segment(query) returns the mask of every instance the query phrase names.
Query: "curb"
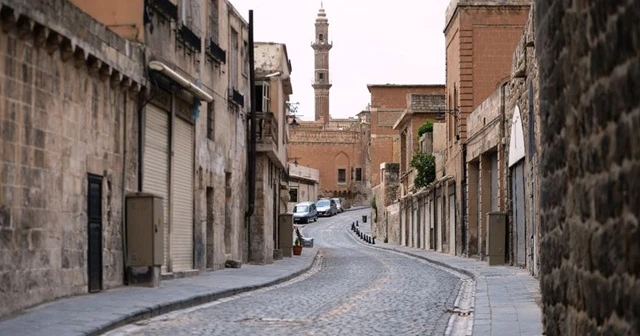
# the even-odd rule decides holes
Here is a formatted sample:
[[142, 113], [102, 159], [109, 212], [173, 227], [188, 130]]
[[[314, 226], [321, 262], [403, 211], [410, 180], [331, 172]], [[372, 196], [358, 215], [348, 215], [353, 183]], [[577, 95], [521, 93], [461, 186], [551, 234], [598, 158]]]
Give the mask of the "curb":
[[[409, 256], [421, 259], [433, 264], [455, 271], [463, 274], [469, 277], [475, 281], [479, 275], [466, 269], [455, 267], [441, 261], [434, 260], [427, 257], [409, 252], [398, 250], [394, 248], [390, 247], [376, 246], [377, 245], [366, 244], [357, 239], [355, 240], [362, 245], [383, 250], [387, 250], [392, 251], [403, 254]], [[354, 236], [350, 231], [349, 235]]]
[[313, 258], [310, 264], [301, 270], [286, 276], [258, 285], [241, 287], [224, 291], [205, 294], [150, 307], [142, 308], [138, 311], [116, 319], [94, 329], [84, 332], [86, 336], [95, 336], [100, 335], [126, 325], [142, 320], [151, 318], [174, 311], [193, 307], [239, 294], [256, 290], [272, 286], [288, 281], [301, 275], [309, 271], [317, 261], [319, 253], [319, 249], [317, 249]]

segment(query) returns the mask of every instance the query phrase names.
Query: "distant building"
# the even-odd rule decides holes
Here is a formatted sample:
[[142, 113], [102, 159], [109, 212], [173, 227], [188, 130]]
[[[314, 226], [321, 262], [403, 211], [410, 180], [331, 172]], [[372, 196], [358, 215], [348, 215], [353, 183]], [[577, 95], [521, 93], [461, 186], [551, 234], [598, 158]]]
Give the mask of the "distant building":
[[298, 161], [300, 165], [319, 170], [318, 197], [340, 197], [344, 199], [345, 206], [367, 203], [369, 198], [369, 186], [367, 182], [367, 176], [369, 169], [366, 145], [368, 138], [368, 121], [366, 112], [359, 113], [357, 118], [339, 119], [331, 119], [329, 108], [329, 95], [331, 86], [329, 62], [329, 52], [333, 45], [329, 38], [329, 25], [325, 10], [321, 8], [315, 21], [315, 41], [311, 44], [315, 54], [314, 87], [315, 95], [315, 121], [297, 121], [300, 125], [290, 130], [289, 147], [289, 162]]
[[318, 200], [319, 171], [317, 169], [301, 166], [296, 163], [288, 163], [289, 171], [289, 190], [290, 196], [287, 211], [291, 211], [296, 203], [308, 201], [313, 202]]

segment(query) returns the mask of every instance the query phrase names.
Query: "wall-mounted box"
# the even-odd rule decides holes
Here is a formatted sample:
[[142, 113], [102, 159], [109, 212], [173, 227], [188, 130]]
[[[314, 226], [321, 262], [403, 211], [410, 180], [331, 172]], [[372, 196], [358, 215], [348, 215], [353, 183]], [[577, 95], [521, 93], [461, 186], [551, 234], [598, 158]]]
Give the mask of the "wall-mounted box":
[[126, 196], [126, 207], [127, 263], [127, 267], [156, 266], [162, 265], [164, 254], [164, 244], [163, 201], [162, 197], [147, 193], [135, 193]]

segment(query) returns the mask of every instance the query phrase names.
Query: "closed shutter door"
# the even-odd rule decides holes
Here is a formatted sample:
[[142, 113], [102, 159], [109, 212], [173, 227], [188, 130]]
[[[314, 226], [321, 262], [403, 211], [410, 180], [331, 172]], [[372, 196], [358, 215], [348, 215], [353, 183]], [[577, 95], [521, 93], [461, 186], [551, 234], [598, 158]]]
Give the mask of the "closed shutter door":
[[161, 196], [163, 200], [164, 249], [163, 264], [161, 268], [161, 273], [166, 273], [168, 263], [169, 249], [168, 213], [169, 209], [168, 204], [169, 151], [169, 117], [168, 113], [150, 104], [146, 106], [145, 115], [144, 146], [143, 169], [143, 191]]
[[491, 193], [490, 208], [492, 212], [499, 211], [499, 200], [498, 177], [498, 166], [497, 153], [494, 153], [491, 157]]
[[172, 232], [171, 236], [172, 242], [172, 266], [174, 272], [189, 270], [193, 268], [193, 174], [194, 142], [193, 127], [188, 123], [176, 117], [174, 132], [174, 164], [172, 176], [173, 187], [172, 200]]
[[516, 230], [516, 261], [519, 266], [525, 266], [526, 262], [526, 239], [525, 241], [526, 233], [525, 228], [526, 224], [525, 217], [525, 201], [524, 178], [524, 161], [521, 161], [513, 167], [512, 174], [513, 206], [514, 222]]
[[442, 239], [443, 235], [442, 220], [442, 214], [443, 208], [442, 201], [442, 197], [438, 197], [436, 203], [435, 213], [436, 215], [436, 237], [437, 235], [436, 244], [436, 248], [438, 252], [442, 252]]
[[456, 239], [455, 221], [456, 219], [455, 204], [456, 200], [455, 198], [455, 194], [449, 195], [449, 235], [448, 239], [449, 245], [449, 254], [455, 255]]

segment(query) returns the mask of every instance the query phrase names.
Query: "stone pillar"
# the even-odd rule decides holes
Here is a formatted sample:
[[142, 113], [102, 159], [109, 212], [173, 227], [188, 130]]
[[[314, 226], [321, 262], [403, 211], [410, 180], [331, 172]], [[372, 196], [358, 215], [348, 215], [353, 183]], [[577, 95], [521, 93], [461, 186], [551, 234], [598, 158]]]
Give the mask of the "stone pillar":
[[478, 238], [479, 230], [479, 206], [478, 208], [480, 194], [479, 193], [479, 161], [467, 163], [468, 181], [467, 202], [468, 225], [467, 230], [468, 244], [467, 249], [469, 257], [478, 255], [479, 249], [479, 242]]
[[486, 238], [487, 228], [486, 215], [491, 209], [491, 154], [483, 154], [480, 156], [479, 171], [479, 190], [478, 194], [480, 198], [478, 207], [479, 209], [478, 217], [479, 228], [478, 251], [482, 260], [485, 260], [486, 252]]

